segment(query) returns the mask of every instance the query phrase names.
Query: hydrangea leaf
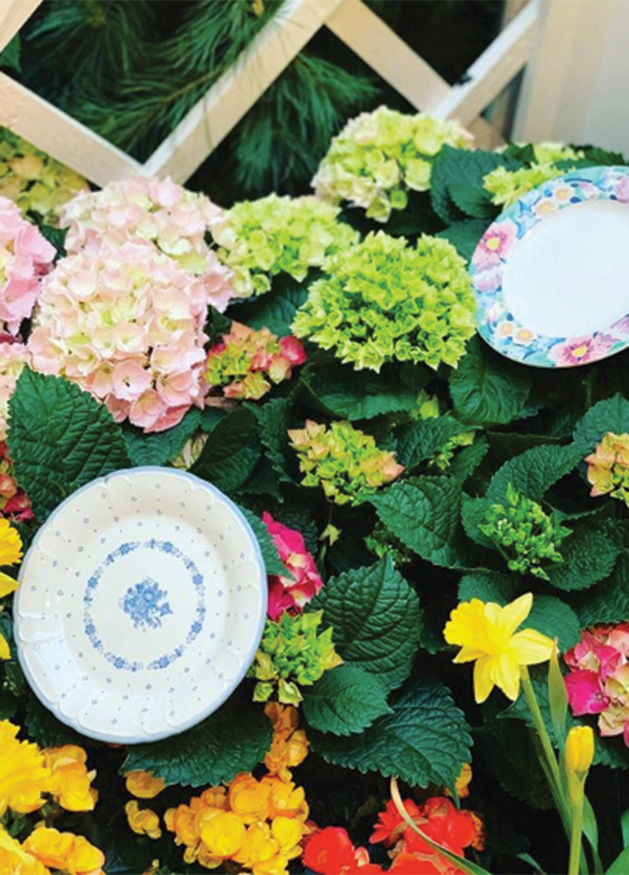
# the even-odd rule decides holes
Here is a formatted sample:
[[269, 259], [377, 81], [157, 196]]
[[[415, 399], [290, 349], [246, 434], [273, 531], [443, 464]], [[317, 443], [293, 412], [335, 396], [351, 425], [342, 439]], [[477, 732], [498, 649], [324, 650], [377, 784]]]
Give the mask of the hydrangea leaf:
[[524, 415], [532, 383], [530, 375], [524, 366], [512, 363], [494, 353], [478, 338], [468, 344], [467, 353], [460, 361], [450, 378], [450, 393], [453, 403], [455, 416], [465, 424], [489, 426], [506, 424]]
[[470, 737], [463, 713], [454, 703], [450, 691], [437, 681], [425, 678], [410, 680], [401, 695], [393, 705], [393, 712], [378, 719], [360, 735], [341, 737], [310, 731], [309, 736], [313, 750], [328, 762], [362, 772], [375, 771], [386, 777], [398, 776], [411, 785], [426, 787], [431, 784], [453, 788], [464, 763], [470, 761]]
[[497, 572], [482, 571], [484, 572], [474, 572], [463, 576], [459, 582], [458, 593], [459, 602], [470, 601], [473, 597], [486, 602], [494, 602], [502, 606], [513, 600], [516, 594], [516, 582], [513, 576]]
[[560, 446], [550, 444], [534, 447], [508, 461], [496, 472], [489, 485], [486, 497], [493, 502], [498, 502], [504, 499], [509, 482], [522, 494], [534, 501], [541, 500], [545, 492], [556, 482], [571, 471], [578, 463], [581, 455], [574, 445]]
[[[541, 767], [535, 749], [532, 735], [524, 724], [519, 721], [490, 718], [485, 715], [486, 725], [475, 732], [482, 754], [486, 757], [492, 772], [503, 789], [510, 795], [535, 808], [545, 810], [553, 809], [554, 805], [547, 780]], [[488, 707], [484, 705], [483, 712], [489, 711]]]
[[251, 511], [241, 505], [238, 505], [239, 509], [245, 517], [251, 527], [258, 542], [266, 568], [267, 575], [279, 575], [290, 576], [285, 564], [280, 560], [278, 551], [268, 530], [261, 518]]
[[587, 588], [605, 579], [611, 572], [622, 549], [617, 540], [608, 532], [603, 524], [593, 525], [586, 523], [579, 527], [561, 543], [560, 549], [564, 562], [547, 567], [548, 581], [552, 586], [565, 590], [578, 590]]
[[479, 524], [484, 521], [486, 512], [491, 508], [492, 504], [487, 498], [481, 497], [473, 498], [463, 493], [461, 507], [461, 519], [466, 535], [476, 543], [484, 547], [495, 550], [495, 545], [489, 538], [480, 531]]
[[593, 589], [585, 593], [579, 593], [574, 600], [574, 605], [583, 628], [593, 625], [600, 624], [626, 622], [629, 615], [629, 552], [623, 552], [619, 558], [613, 571], [609, 577]]
[[242, 303], [233, 311], [238, 320], [256, 329], [266, 327], [273, 333], [279, 336], [288, 336], [291, 332], [291, 325], [297, 311], [306, 301], [308, 294], [307, 287], [298, 284], [294, 281], [281, 278], [274, 278], [272, 290], [255, 301]]
[[471, 218], [484, 219], [497, 215], [497, 209], [492, 204], [488, 194], [483, 187], [483, 177], [497, 167], [502, 166], [512, 169], [518, 169], [522, 164], [498, 153], [479, 150], [470, 151], [457, 149], [445, 145], [440, 153], [433, 168], [431, 183], [431, 197], [433, 208], [437, 214], [445, 223], [449, 224], [466, 216]]
[[260, 425], [260, 438], [265, 448], [265, 454], [278, 480], [284, 482], [292, 482], [293, 479], [288, 472], [289, 460], [291, 456], [289, 449], [287, 432], [290, 424], [290, 405], [287, 399], [277, 398], [267, 401], [264, 405], [257, 407], [251, 406], [250, 409], [254, 410]]
[[453, 459], [448, 470], [450, 477], [458, 479], [462, 483], [473, 474], [482, 462], [488, 451], [489, 447], [488, 442], [485, 436], [477, 434], [473, 444], [468, 447], [464, 447]]
[[371, 419], [379, 415], [410, 410], [416, 405], [417, 391], [407, 386], [396, 375], [387, 379], [385, 370], [380, 376], [363, 371], [357, 372], [351, 368], [342, 366], [317, 366], [316, 368], [308, 367], [302, 374], [302, 384], [308, 392], [308, 401], [313, 407], [329, 414], [354, 421]]
[[27, 488], [35, 516], [42, 523], [61, 501], [78, 488], [97, 478], [130, 465], [121, 429], [117, 426], [107, 408], [77, 386], [63, 379], [44, 375], [25, 369], [20, 376], [9, 406], [11, 420], [8, 441], [17, 482]]
[[481, 238], [487, 229], [488, 225], [487, 221], [483, 219], [465, 219], [454, 223], [444, 230], [436, 234], [436, 236], [445, 238], [454, 246], [462, 257], [469, 262]]
[[21, 53], [21, 46], [20, 35], [16, 34], [0, 53], [0, 67], [14, 70], [20, 73], [21, 69], [20, 57]]
[[164, 740], [153, 743], [137, 745], [130, 749], [121, 769], [122, 773], [132, 770], [151, 770], [169, 785], [176, 784], [195, 787], [219, 784], [224, 781], [228, 782], [240, 771], [251, 771], [261, 762], [270, 746], [272, 734], [271, 724], [260, 707], [248, 701], [245, 696], [237, 692], [218, 710], [192, 729]]
[[449, 439], [465, 431], [467, 428], [450, 416], [441, 416], [437, 418], [421, 419], [413, 422], [401, 429], [398, 433], [398, 443], [396, 453], [396, 458], [407, 470], [411, 470], [422, 462], [432, 458], [440, 451]]
[[629, 401], [619, 393], [610, 398], [599, 402], [590, 408], [583, 418], [576, 425], [573, 435], [575, 445], [581, 457], [590, 453], [601, 440], [605, 433], [610, 432], [619, 435], [629, 433]]
[[0, 720], [4, 720], [11, 719], [18, 709], [19, 701], [17, 697], [7, 689], [0, 687]]
[[390, 558], [386, 557], [374, 565], [344, 572], [337, 577], [330, 579], [308, 606], [308, 610], [324, 610], [323, 623], [333, 627], [333, 640], [337, 651], [346, 663], [359, 666], [371, 674], [379, 676], [389, 689], [399, 686], [410, 674], [421, 632], [421, 615], [418, 598], [414, 590], [393, 566]]
[[200, 425], [201, 419], [201, 410], [192, 407], [186, 414], [180, 423], [174, 427], [162, 432], [145, 434], [139, 429], [129, 426], [123, 429], [123, 433], [129, 457], [134, 466], [163, 465], [175, 458], [181, 450], [186, 442], [195, 432]]
[[459, 481], [443, 477], [423, 476], [399, 482], [369, 499], [376, 509], [378, 516], [385, 526], [409, 548], [426, 560], [440, 566], [452, 568], [468, 567], [472, 559], [463, 552], [462, 535], [459, 519], [461, 504], [461, 486]]
[[523, 628], [532, 628], [552, 639], [557, 638], [560, 651], [564, 652], [576, 644], [580, 636], [580, 625], [578, 616], [572, 608], [557, 597], [537, 594], [534, 596], [532, 609], [523, 624]]
[[358, 665], [344, 664], [324, 673], [322, 677], [312, 686], [303, 688], [303, 710], [304, 716], [310, 727], [319, 731], [342, 736], [360, 732], [372, 724], [379, 717], [392, 711], [387, 704], [387, 689], [378, 676], [367, 672]]
[[191, 473], [209, 481], [225, 492], [230, 493], [238, 490], [245, 483], [252, 473], [261, 455], [261, 447], [258, 435], [258, 427], [255, 415], [249, 409], [239, 408], [224, 417], [213, 429], [199, 457], [191, 469]]

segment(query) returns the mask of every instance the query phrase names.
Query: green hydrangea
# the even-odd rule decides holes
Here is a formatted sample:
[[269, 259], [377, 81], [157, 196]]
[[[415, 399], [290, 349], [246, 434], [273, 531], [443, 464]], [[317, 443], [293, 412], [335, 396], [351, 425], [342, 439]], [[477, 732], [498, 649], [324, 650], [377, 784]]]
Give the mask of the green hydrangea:
[[388, 221], [392, 210], [404, 208], [408, 201], [406, 190], [424, 191], [429, 189], [432, 167], [436, 156], [444, 144], [462, 148], [470, 147], [473, 137], [456, 122], [437, 119], [421, 113], [409, 115], [381, 106], [372, 112], [361, 114], [348, 122], [341, 132], [335, 137], [313, 180], [317, 195], [333, 203], [348, 201], [353, 205], [366, 209], [367, 216], [381, 222]]
[[486, 511], [483, 522], [479, 524], [480, 531], [494, 542], [507, 561], [509, 569], [523, 573], [529, 573], [539, 578], [548, 579], [548, 575], [542, 566], [545, 561], [555, 563], [564, 561], [557, 548], [560, 543], [570, 532], [545, 512], [539, 504], [520, 494], [512, 484], [508, 484], [506, 492], [506, 500], [504, 504], [494, 504]]
[[55, 160], [6, 128], [0, 128], [0, 196], [8, 198], [17, 204], [22, 211], [38, 215], [47, 224], [57, 226], [61, 209], [65, 203], [81, 191], [88, 190], [88, 185], [84, 178]]
[[253, 696], [254, 701], [265, 702], [275, 693], [281, 704], [298, 705], [303, 698], [299, 687], [311, 685], [321, 677], [324, 672], [341, 664], [342, 660], [335, 651], [332, 641], [332, 627], [319, 634], [318, 629], [321, 623], [323, 612], [319, 611], [291, 616], [285, 611], [277, 622], [267, 620], [262, 639], [253, 664], [247, 675], [257, 679]]
[[337, 221], [338, 208], [310, 196], [291, 198], [272, 194], [259, 200], [241, 202], [211, 221], [211, 231], [218, 248], [218, 257], [235, 271], [236, 296], [243, 298], [269, 291], [272, 277], [282, 272], [301, 282], [312, 267], [321, 267], [328, 256], [346, 248], [359, 239], [358, 233], [345, 223]]
[[466, 342], [475, 332], [475, 298], [464, 261], [447, 240], [423, 235], [412, 248], [404, 238], [393, 238], [382, 232], [370, 233], [360, 244], [331, 258], [325, 267], [326, 275], [312, 284], [308, 299], [296, 314], [291, 330], [297, 337], [306, 338], [326, 350], [331, 349], [343, 363], [352, 363], [356, 370], [369, 369], [378, 372], [385, 362], [423, 362], [436, 369], [442, 362], [455, 367], [464, 353]]
[[368, 550], [373, 553], [379, 558], [390, 557], [396, 566], [400, 566], [411, 563], [414, 558], [413, 552], [408, 548], [381, 523], [377, 523], [371, 534], [364, 539]]
[[511, 172], [504, 167], [499, 167], [492, 171], [483, 178], [483, 186], [492, 196], [492, 203], [498, 206], [507, 207], [519, 199], [522, 195], [547, 181], [558, 177], [576, 168], [568, 165], [564, 162], [577, 161], [584, 157], [584, 152], [554, 143], [542, 143], [533, 146], [534, 160], [530, 167], [525, 167]]
[[358, 504], [363, 496], [374, 493], [377, 489], [398, 477], [404, 469], [395, 460], [393, 452], [386, 452], [378, 448], [373, 437], [355, 428], [348, 421], [333, 422], [329, 427], [307, 420], [304, 429], [288, 430], [292, 446], [298, 454], [300, 470], [305, 475], [300, 484], [307, 486], [321, 486], [327, 498], [340, 505], [349, 503]]

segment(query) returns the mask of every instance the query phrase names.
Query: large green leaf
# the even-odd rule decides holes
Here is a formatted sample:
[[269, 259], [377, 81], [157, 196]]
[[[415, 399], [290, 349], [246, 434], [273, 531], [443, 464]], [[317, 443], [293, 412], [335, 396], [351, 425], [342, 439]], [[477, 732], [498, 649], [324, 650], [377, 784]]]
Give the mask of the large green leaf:
[[531, 386], [531, 377], [524, 366], [512, 363], [493, 352], [480, 339], [476, 338], [468, 344], [468, 350], [450, 377], [450, 390], [456, 418], [465, 424], [489, 426], [506, 424], [522, 416], [525, 412]]
[[43, 522], [61, 501], [74, 491], [94, 479], [130, 465], [121, 430], [105, 407], [77, 386], [63, 379], [35, 373], [26, 368], [21, 375], [9, 405], [11, 421], [8, 442], [18, 483], [28, 492], [36, 518]]
[[539, 501], [547, 490], [556, 482], [571, 471], [578, 463], [580, 455], [574, 445], [560, 446], [551, 444], [534, 447], [508, 461], [494, 474], [487, 491], [487, 498], [493, 502], [499, 502], [504, 499], [509, 482], [521, 493], [533, 501]]
[[340, 737], [313, 731], [309, 733], [313, 750], [329, 762], [363, 772], [376, 771], [386, 777], [398, 776], [411, 785], [426, 787], [431, 784], [453, 788], [464, 762], [469, 762], [471, 741], [463, 714], [454, 703], [449, 689], [433, 679], [411, 679], [394, 705], [392, 713], [379, 718], [374, 724], [359, 735]]
[[282, 482], [292, 482], [292, 478], [288, 472], [288, 468], [290, 455], [287, 431], [289, 427], [290, 409], [289, 400], [282, 398], [276, 398], [255, 409], [260, 427], [260, 438], [265, 449], [265, 454], [277, 479]]
[[426, 460], [434, 458], [449, 439], [466, 431], [466, 427], [449, 416], [416, 420], [398, 431], [398, 446], [396, 452], [396, 459], [409, 470]]
[[462, 551], [462, 535], [459, 522], [461, 502], [461, 486], [459, 481], [443, 477], [422, 476], [399, 482], [369, 498], [376, 509], [378, 516], [385, 526], [409, 548], [426, 560], [436, 565], [455, 568], [468, 566], [468, 557]]
[[605, 433], [610, 432], [617, 434], [624, 434], [629, 433], [629, 401], [620, 394], [616, 394], [612, 397], [599, 402], [590, 408], [583, 418], [576, 425], [573, 433], [574, 441], [580, 456], [583, 457], [594, 450], [596, 444], [600, 442]]
[[581, 626], [585, 627], [597, 624], [625, 622], [629, 616], [629, 553], [624, 552], [619, 558], [613, 571], [609, 577], [594, 588], [586, 592], [577, 594], [573, 605], [579, 616]]
[[458, 149], [445, 145], [440, 153], [433, 168], [431, 179], [431, 200], [434, 210], [444, 222], [448, 224], [465, 216], [473, 218], [490, 218], [498, 214], [499, 209], [491, 203], [490, 196], [483, 188], [483, 177], [499, 166], [515, 169], [521, 167], [521, 163], [498, 153], [479, 150], [466, 150]]
[[461, 256], [469, 262], [481, 238], [489, 226], [488, 220], [484, 219], [465, 219], [454, 223], [444, 230], [439, 232], [436, 236], [445, 238], [454, 245]]
[[195, 433], [201, 422], [201, 410], [192, 407], [186, 414], [180, 423], [172, 428], [162, 432], [146, 434], [137, 429], [129, 427], [123, 431], [129, 457], [134, 466], [161, 466], [175, 458], [181, 450], [188, 439]]
[[459, 582], [458, 593], [459, 601], [469, 601], [474, 598], [487, 602], [494, 602], [502, 606], [513, 600], [516, 595], [516, 581], [513, 576], [497, 572], [483, 571], [464, 575]]
[[261, 455], [262, 450], [258, 433], [258, 425], [255, 414], [246, 408], [239, 408], [224, 417], [211, 432], [201, 454], [191, 469], [192, 473], [212, 483], [225, 492], [233, 493], [243, 486], [252, 473]]
[[347, 663], [360, 666], [371, 674], [378, 675], [389, 689], [399, 686], [410, 673], [420, 637], [421, 617], [418, 598], [414, 590], [393, 566], [390, 558], [386, 557], [374, 565], [349, 571], [329, 580], [309, 605], [310, 610], [324, 609], [324, 623], [333, 627], [333, 640], [339, 653]]
[[304, 716], [310, 727], [319, 731], [343, 736], [363, 731], [379, 717], [392, 711], [387, 704], [387, 690], [378, 676], [367, 672], [358, 665], [352, 663], [339, 666], [325, 673], [313, 686], [304, 688], [303, 693], [304, 699], [302, 705]]
[[545, 567], [550, 585], [565, 590], [579, 590], [587, 588], [605, 579], [611, 572], [622, 548], [603, 524], [593, 525], [586, 523], [577, 528], [560, 544], [559, 549], [564, 561], [560, 563], [549, 565]]
[[244, 695], [237, 692], [217, 711], [192, 729], [159, 742], [134, 746], [130, 749], [121, 771], [138, 770], [149, 770], [164, 780], [167, 785], [180, 784], [195, 787], [229, 782], [239, 771], [250, 771], [261, 762], [270, 746], [272, 733], [271, 724], [260, 707], [246, 700]]
[[247, 520], [253, 531], [259, 544], [268, 575], [281, 575], [288, 576], [288, 571], [286, 567], [279, 557], [277, 548], [265, 524], [259, 516], [239, 504], [239, 508]]

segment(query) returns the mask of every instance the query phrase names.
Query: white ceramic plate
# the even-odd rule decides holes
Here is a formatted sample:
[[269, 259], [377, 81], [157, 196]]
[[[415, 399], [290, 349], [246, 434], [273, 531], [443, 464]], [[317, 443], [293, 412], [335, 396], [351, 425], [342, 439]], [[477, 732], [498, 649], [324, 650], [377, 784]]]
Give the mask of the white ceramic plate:
[[62, 721], [87, 736], [109, 742], [136, 743], [161, 739], [189, 728], [217, 709], [242, 680], [260, 642], [266, 613], [267, 585], [265, 568], [255, 536], [238, 508], [213, 486], [189, 474], [170, 469], [148, 467], [122, 471], [97, 480], [80, 489], [59, 506], [40, 529], [22, 564], [14, 611], [19, 661], [35, 694]]

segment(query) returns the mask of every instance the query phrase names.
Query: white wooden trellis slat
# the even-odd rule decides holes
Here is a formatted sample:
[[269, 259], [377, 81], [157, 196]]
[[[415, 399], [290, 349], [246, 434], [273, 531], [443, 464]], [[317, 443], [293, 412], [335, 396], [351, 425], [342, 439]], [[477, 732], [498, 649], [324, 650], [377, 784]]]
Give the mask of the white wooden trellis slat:
[[[479, 147], [493, 145], [499, 139], [495, 129], [479, 115], [529, 59], [539, 0], [533, 0], [469, 69], [470, 82], [452, 87], [360, 0], [286, 0], [277, 15], [267, 23], [249, 48], [192, 109], [143, 166], [92, 131], [6, 76], [0, 73], [0, 122], [99, 185], [142, 172], [148, 175], [170, 175], [175, 181], [184, 182], [234, 127], [323, 24], [327, 26], [418, 109], [438, 113], [443, 117], [459, 117], [476, 134]], [[42, 0], [0, 0], [5, 5], [0, 13], [0, 45], [9, 41]], [[546, 5], [565, 5], [561, 0], [544, 0]]]

